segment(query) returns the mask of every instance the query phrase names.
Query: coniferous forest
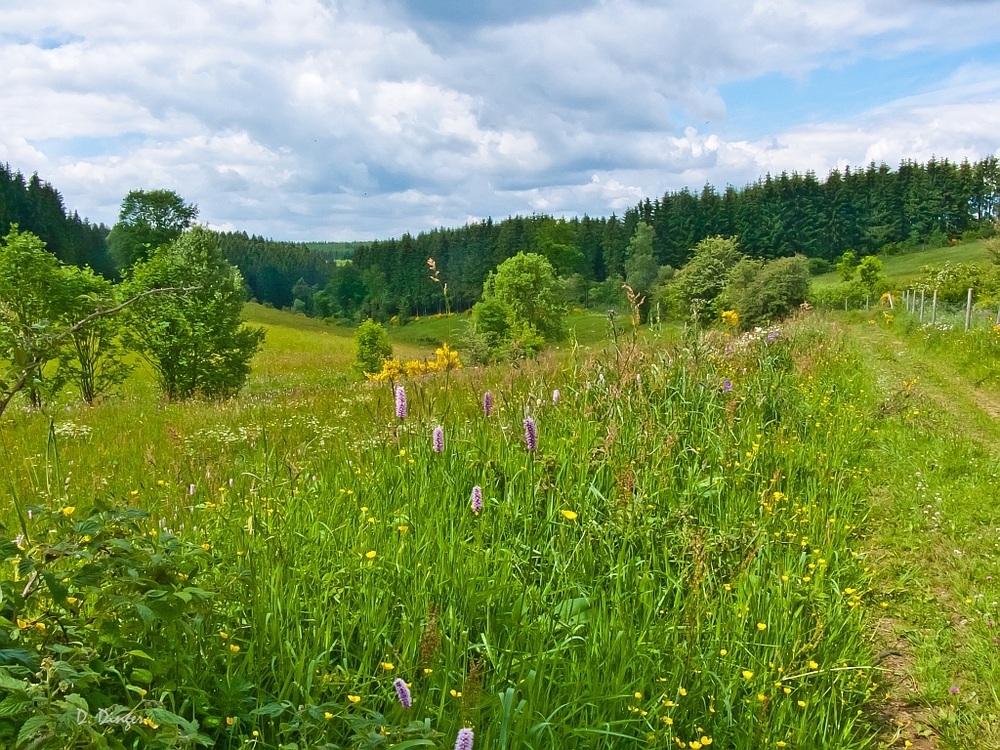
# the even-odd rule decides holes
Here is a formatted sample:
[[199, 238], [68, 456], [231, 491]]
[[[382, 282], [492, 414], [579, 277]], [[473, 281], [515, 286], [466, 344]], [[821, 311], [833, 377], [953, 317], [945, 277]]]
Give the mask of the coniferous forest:
[[[991, 232], [1000, 206], [1000, 161], [994, 155], [978, 161], [905, 161], [894, 169], [885, 164], [832, 170], [822, 181], [813, 172], [770, 175], [742, 188], [705, 186], [697, 193], [686, 189], [643, 201], [620, 216], [557, 218], [545, 215], [518, 216], [359, 244], [350, 263], [340, 263], [305, 243], [280, 242], [238, 231], [218, 234], [225, 258], [239, 268], [253, 298], [276, 307], [290, 307], [315, 316], [386, 318], [440, 312], [446, 307], [441, 283], [447, 282], [451, 310], [466, 310], [480, 298], [485, 277], [502, 262], [521, 251], [542, 254], [583, 300], [602, 301], [601, 290], [617, 289], [624, 277], [630, 238], [641, 221], [653, 227], [653, 253], [657, 265], [681, 268], [698, 242], [709, 236], [735, 237], [745, 255], [770, 259], [802, 254], [820, 268], [850, 249], [859, 255], [900, 253], [916, 247], [944, 245], [955, 239]], [[108, 229], [68, 212], [58, 191], [35, 174], [28, 178], [8, 165], [0, 166], [0, 235], [14, 224], [39, 236], [59, 259], [115, 279], [118, 274], [107, 250]], [[440, 283], [433, 280], [428, 272], [427, 258], [436, 260]]]

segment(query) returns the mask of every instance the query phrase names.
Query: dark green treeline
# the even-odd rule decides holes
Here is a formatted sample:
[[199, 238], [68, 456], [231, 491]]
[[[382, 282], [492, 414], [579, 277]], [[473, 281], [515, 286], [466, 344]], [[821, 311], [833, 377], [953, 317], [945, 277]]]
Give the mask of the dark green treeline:
[[[521, 250], [545, 255], [560, 275], [593, 283], [624, 276], [628, 243], [639, 220], [654, 227], [654, 257], [659, 266], [681, 267], [698, 241], [713, 235], [738, 236], [743, 253], [767, 259], [799, 254], [832, 261], [850, 249], [861, 255], [900, 252], [919, 246], [938, 245], [986, 231], [997, 218], [1000, 201], [1000, 164], [994, 155], [977, 162], [932, 159], [925, 163], [905, 161], [895, 169], [873, 163], [862, 169], [833, 170], [821, 181], [813, 172], [771, 175], [739, 189], [729, 186], [722, 193], [707, 185], [699, 192], [683, 190], [643, 201], [620, 216], [559, 219], [542, 215], [491, 220], [363, 244], [354, 249], [352, 264], [337, 265], [328, 253], [317, 252], [304, 243], [277, 242], [235, 231], [218, 235], [227, 259], [240, 269], [255, 299], [281, 307], [292, 307], [316, 315], [363, 316], [418, 315], [445, 310], [444, 284], [448, 283], [448, 301], [453, 310], [463, 310], [478, 301], [486, 274]], [[113, 275], [104, 241], [108, 229], [65, 214], [60, 194], [35, 176], [29, 180], [7, 167], [0, 169], [0, 233], [12, 222], [39, 235], [62, 260]], [[432, 279], [426, 259], [435, 259], [440, 281]]]

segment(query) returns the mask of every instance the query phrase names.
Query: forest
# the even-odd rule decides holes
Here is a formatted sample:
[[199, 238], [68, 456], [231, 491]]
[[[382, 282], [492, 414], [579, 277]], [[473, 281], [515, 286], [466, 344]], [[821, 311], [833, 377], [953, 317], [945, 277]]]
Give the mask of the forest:
[[[617, 301], [626, 272], [629, 243], [640, 221], [653, 228], [653, 256], [659, 268], [682, 268], [699, 242], [712, 236], [737, 237], [742, 253], [765, 260], [803, 254], [818, 273], [849, 249], [858, 255], [895, 254], [919, 247], [944, 246], [953, 240], [990, 234], [1000, 206], [1000, 160], [991, 156], [972, 162], [933, 158], [922, 164], [908, 159], [895, 168], [873, 162], [864, 168], [833, 169], [822, 181], [813, 172], [769, 175], [741, 188], [728, 186], [721, 192], [709, 184], [696, 193], [685, 189], [642, 201], [619, 216], [558, 218], [546, 215], [514, 216], [354, 245], [351, 263], [336, 261], [345, 252], [330, 252], [329, 243], [286, 243], [240, 232], [219, 233], [225, 258], [240, 269], [253, 300], [322, 317], [386, 319], [468, 309], [480, 299], [485, 279], [500, 263], [522, 251], [543, 255], [566, 285], [568, 301], [585, 305]], [[0, 167], [0, 235], [13, 224], [40, 237], [60, 260], [115, 278], [118, 272], [106, 249], [109, 229], [68, 212], [58, 191], [36, 175], [26, 178], [6, 164]], [[435, 259], [438, 281], [428, 273], [427, 258]]]

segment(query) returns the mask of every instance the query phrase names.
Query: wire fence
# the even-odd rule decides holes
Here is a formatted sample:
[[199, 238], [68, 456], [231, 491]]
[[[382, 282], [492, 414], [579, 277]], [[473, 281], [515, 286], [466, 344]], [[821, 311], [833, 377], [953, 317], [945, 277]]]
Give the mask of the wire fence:
[[1000, 305], [995, 309], [976, 303], [975, 288], [968, 288], [964, 302], [944, 301], [939, 299], [938, 290], [928, 290], [921, 288], [904, 289], [898, 300], [899, 308], [894, 301], [892, 307], [910, 315], [922, 324], [968, 332], [974, 328], [987, 326], [991, 327], [1000, 326]]

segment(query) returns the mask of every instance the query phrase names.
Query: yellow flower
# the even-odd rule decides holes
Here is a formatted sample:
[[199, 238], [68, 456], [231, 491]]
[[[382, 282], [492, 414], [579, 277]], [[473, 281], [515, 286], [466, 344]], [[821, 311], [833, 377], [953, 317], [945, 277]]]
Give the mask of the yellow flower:
[[373, 559], [377, 556], [377, 552], [373, 550], [372, 550], [365, 553], [365, 557], [369, 560]]
[[570, 521], [574, 521], [578, 518], [578, 514], [571, 510], [567, 510], [565, 509], [560, 511], [565, 518]]
[[662, 721], [665, 725], [669, 726], [673, 724], [673, 720], [671, 717], [667, 716], [663, 716]]
[[809, 669], [814, 670], [818, 669], [819, 667], [818, 663], [812, 660], [811, 659], [808, 663], [808, 665]]
[[425, 668], [424, 667], [423, 672], [426, 675], [430, 675], [433, 671], [433, 669], [431, 668]]
[[409, 530], [409, 526], [407, 525], [399, 525], [397, 528], [400, 533], [405, 533]]
[[637, 691], [634, 694], [635, 699], [640, 700], [644, 697], [642, 693]]
[[77, 597], [69, 596], [65, 598], [68, 604], [76, 604], [78, 601]]
[[807, 705], [805, 701], [800, 700], [796, 702], [799, 707], [806, 707], [806, 705]]
[[154, 722], [153, 720], [148, 717], [144, 717], [141, 722], [142, 724], [151, 728], [155, 730], [159, 728], [159, 725]]
[[236, 644], [230, 644], [229, 649], [232, 653], [238, 653], [240, 650], [240, 646]]
[[680, 696], [685, 696], [687, 695], [687, 691], [684, 687], [680, 687], [678, 692]]
[[211, 549], [211, 545], [209, 543], [205, 543], [201, 545], [201, 547], [204, 551], [208, 551]]
[[224, 631], [219, 631], [220, 638], [224, 640], [228, 639], [229, 635]]
[[390, 662], [384, 661], [380, 663], [380, 667], [385, 671], [391, 671], [395, 669], [394, 665]]
[[706, 736], [702, 736], [700, 740], [702, 746], [712, 745], [712, 739]]
[[324, 712], [324, 717], [327, 721], [328, 720], [332, 719], [335, 715], [329, 712]]
[[455, 689], [451, 689], [449, 692], [451, 696], [455, 698], [459, 698], [463, 696], [461, 691], [456, 691]]
[[67, 506], [61, 509], [62, 514], [68, 516], [73, 514], [75, 510], [75, 506]]
[[762, 623], [757, 623], [757, 628], [759, 631], [763, 631], [767, 628], [766, 624]]
[[227, 726], [233, 726], [234, 722], [234, 721], [233, 717], [229, 716], [227, 716], [225, 720]]
[[361, 697], [356, 695], [350, 695], [350, 693], [347, 697], [350, 702], [354, 704], [358, 704], [361, 700]]
[[754, 675], [753, 671], [747, 670], [743, 670], [741, 673], [743, 678], [747, 680], [752, 679]]
[[727, 649], [721, 649], [720, 652], [720, 656], [726, 656], [728, 653]]
[[739, 323], [740, 316], [735, 310], [726, 310], [721, 313], [722, 322], [727, 326], [732, 327], [736, 327]]

